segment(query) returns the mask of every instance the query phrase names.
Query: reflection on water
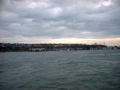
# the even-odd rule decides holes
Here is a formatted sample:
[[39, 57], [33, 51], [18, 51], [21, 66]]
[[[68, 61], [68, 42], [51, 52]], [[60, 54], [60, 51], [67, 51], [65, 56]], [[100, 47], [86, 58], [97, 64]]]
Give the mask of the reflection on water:
[[89, 51], [85, 50], [83, 51], [59, 51], [39, 52], [10, 52], [0, 53], [0, 90], [120, 90], [120, 84], [119, 86], [120, 80], [120, 51], [118, 50], [109, 50], [103, 51], [105, 50], [96, 51], [98, 50], [93, 51]]

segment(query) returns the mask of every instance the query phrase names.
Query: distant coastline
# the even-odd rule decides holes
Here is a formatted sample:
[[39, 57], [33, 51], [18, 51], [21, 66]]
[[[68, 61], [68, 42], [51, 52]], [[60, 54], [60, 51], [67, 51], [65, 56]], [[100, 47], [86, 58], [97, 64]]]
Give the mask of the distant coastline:
[[112, 46], [110, 47], [109, 45], [109, 47], [105, 45], [95, 44], [90, 45], [86, 44], [27, 44], [13, 43], [14, 44], [8, 43], [0, 43], [0, 52], [5, 52], [9, 51], [7, 52], [12, 51], [28, 51], [33, 52], [48, 51], [54, 51], [65, 50], [69, 51], [74, 50], [109, 50], [120, 49], [120, 47], [116, 46]]

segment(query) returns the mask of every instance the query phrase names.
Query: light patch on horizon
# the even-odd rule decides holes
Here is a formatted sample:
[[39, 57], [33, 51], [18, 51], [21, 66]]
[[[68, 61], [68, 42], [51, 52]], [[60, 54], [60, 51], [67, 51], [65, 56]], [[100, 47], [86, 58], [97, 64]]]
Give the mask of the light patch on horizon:
[[[103, 44], [104, 46], [104, 44], [109, 46], [110, 45], [115, 45], [119, 46], [120, 44], [120, 38], [112, 38], [98, 39], [87, 39], [73, 38], [64, 38], [60, 39], [54, 39], [50, 42], [53, 43], [64, 43], [77, 44], [75, 43], [84, 44], [92, 44], [96, 43], [99, 44]], [[111, 42], [112, 42], [112, 43], [111, 44]]]
[[120, 37], [116, 38], [111, 38], [97, 39], [91, 39], [77, 38], [61, 38], [55, 39], [51, 38], [47, 38], [33, 37], [31, 37], [27, 38], [29, 37], [16, 36], [18, 37], [14, 37], [14, 41], [13, 38], [1, 38], [1, 42], [4, 43], [2, 42], [12, 43], [16, 43], [14, 42], [19, 43], [29, 43], [27, 44], [32, 43], [34, 43], [38, 44], [43, 43], [52, 44], [50, 43], [59, 44], [96, 44], [94, 43], [99, 44], [111, 46], [116, 45], [116, 46], [120, 46]]

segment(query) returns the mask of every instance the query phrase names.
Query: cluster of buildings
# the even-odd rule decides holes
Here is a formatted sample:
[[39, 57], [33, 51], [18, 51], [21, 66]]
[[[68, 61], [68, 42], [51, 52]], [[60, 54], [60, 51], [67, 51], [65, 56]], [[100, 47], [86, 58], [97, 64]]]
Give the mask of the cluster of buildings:
[[116, 46], [112, 47], [108, 47], [105, 45], [101, 45], [95, 44], [91, 45], [83, 44], [20, 44], [16, 43], [12, 44], [8, 43], [0, 43], [0, 51], [51, 51], [66, 50], [68, 51], [73, 50], [100, 50], [115, 49], [120, 49], [120, 47]]

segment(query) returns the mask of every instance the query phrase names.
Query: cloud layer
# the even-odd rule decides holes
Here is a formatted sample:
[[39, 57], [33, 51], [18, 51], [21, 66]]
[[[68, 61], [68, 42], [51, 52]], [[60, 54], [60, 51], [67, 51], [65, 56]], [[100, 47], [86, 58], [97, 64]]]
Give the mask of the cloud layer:
[[47, 39], [48, 38], [52, 39], [67, 38], [72, 38], [93, 39], [113, 38], [117, 38], [120, 37], [120, 9], [120, 1], [118, 0], [0, 0], [0, 36], [1, 40], [6, 41], [6, 38], [22, 37], [31, 38], [43, 38]]

